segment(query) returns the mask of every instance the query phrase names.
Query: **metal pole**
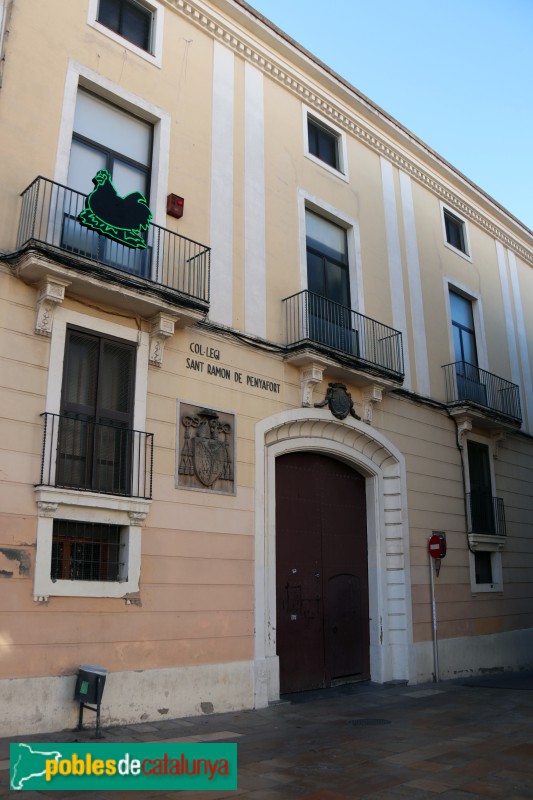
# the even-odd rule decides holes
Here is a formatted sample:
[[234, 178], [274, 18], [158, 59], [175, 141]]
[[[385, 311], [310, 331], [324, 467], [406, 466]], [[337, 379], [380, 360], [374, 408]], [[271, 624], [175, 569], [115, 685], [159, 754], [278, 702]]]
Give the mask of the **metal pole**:
[[435, 596], [434, 575], [434, 570], [433, 559], [428, 550], [429, 565], [430, 571], [431, 598], [432, 608], [433, 645], [434, 661], [434, 682], [439, 682], [439, 665], [438, 652], [437, 629], [437, 621]]

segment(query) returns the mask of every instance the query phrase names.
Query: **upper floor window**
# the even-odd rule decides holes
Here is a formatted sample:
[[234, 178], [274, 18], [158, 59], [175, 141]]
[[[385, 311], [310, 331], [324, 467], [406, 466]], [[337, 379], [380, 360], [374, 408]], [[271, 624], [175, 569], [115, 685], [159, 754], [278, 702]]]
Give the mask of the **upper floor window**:
[[149, 277], [150, 266], [148, 251], [129, 248], [120, 245], [80, 226], [77, 220], [85, 201], [83, 197], [93, 191], [93, 179], [99, 171], [107, 170], [111, 180], [107, 180], [94, 191], [99, 195], [93, 195], [93, 204], [106, 194], [115, 199], [118, 194], [122, 206], [138, 207], [137, 200], [139, 192], [149, 203], [152, 151], [152, 125], [85, 91], [79, 91], [77, 97], [67, 182], [70, 189], [79, 194], [73, 194], [65, 199], [65, 217], [63, 225], [62, 247], [143, 277]]
[[465, 221], [442, 205], [442, 216], [444, 235], [446, 244], [467, 259], [471, 259], [470, 249], [467, 226]]
[[135, 191], [140, 191], [148, 201], [152, 143], [152, 125], [87, 92], [80, 91], [77, 98], [68, 179], [68, 186], [78, 191], [87, 192], [92, 189], [92, 179], [100, 169], [108, 169], [117, 188], [123, 196]]
[[454, 291], [450, 290], [449, 295], [454, 348], [455, 364], [456, 395], [457, 399], [465, 400], [487, 406], [487, 389], [479, 369], [473, 309], [471, 300]]
[[348, 261], [347, 242], [346, 231], [339, 226], [307, 209], [306, 214], [306, 237], [308, 289], [314, 293], [344, 306], [350, 306], [350, 295]]
[[350, 303], [349, 267], [346, 230], [313, 212], [306, 209], [306, 239], [309, 329], [310, 337], [314, 340], [337, 350], [357, 355], [358, 351], [357, 333], [354, 328]]
[[310, 153], [334, 168], [339, 170], [339, 157], [338, 136], [311, 117], [308, 117], [308, 144]]
[[88, 13], [87, 20], [88, 24], [120, 45], [122, 49], [126, 48], [155, 66], [161, 67], [163, 52], [163, 38], [164, 6], [157, 0], [88, 0]]
[[472, 303], [469, 299], [453, 291], [450, 291], [450, 304], [451, 316], [454, 344], [455, 358], [456, 362], [466, 362], [471, 365], [478, 366], [475, 330]]
[[347, 169], [346, 140], [343, 132], [332, 127], [328, 122], [311, 113], [307, 108], [303, 107], [304, 139], [306, 156], [339, 177], [347, 181]]
[[152, 37], [153, 15], [152, 10], [133, 0], [99, 0], [98, 15], [97, 20], [102, 24], [140, 48], [150, 53], [152, 52]]

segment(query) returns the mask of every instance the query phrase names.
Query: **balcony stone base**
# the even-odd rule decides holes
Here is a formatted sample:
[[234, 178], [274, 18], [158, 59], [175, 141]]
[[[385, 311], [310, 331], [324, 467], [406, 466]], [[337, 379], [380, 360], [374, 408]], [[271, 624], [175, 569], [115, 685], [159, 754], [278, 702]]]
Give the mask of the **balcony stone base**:
[[[178, 293], [130, 274], [71, 257], [68, 266], [56, 261], [53, 257], [33, 249], [27, 249], [11, 265], [15, 274], [29, 284], [35, 285], [40, 290], [46, 282], [56, 285], [64, 285], [66, 296], [79, 297], [99, 305], [123, 310], [146, 319], [151, 320], [161, 313], [172, 316], [177, 327], [187, 327], [205, 318], [207, 309], [197, 309], [188, 307]], [[37, 314], [42, 306], [41, 291], [37, 305]], [[159, 296], [159, 291], [166, 296]]]
[[360, 387], [366, 387], [374, 385], [384, 390], [397, 388], [402, 385], [403, 378], [389, 378], [379, 373], [379, 368], [373, 368], [370, 364], [366, 367], [357, 362], [352, 365], [341, 364], [334, 356], [327, 356], [312, 347], [304, 346], [289, 353], [285, 358], [286, 362], [296, 367], [303, 368], [309, 368], [313, 367], [322, 369], [324, 378], [331, 379]]

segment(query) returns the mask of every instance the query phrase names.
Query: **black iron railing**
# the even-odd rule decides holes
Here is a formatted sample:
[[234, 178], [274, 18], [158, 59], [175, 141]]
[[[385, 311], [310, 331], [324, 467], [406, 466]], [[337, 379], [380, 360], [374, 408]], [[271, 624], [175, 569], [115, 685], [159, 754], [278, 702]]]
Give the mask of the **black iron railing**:
[[103, 236], [80, 224], [77, 219], [85, 204], [86, 196], [67, 187], [39, 176], [22, 194], [22, 205], [17, 242], [17, 250], [32, 242], [38, 242], [144, 281], [194, 302], [209, 303], [210, 248], [154, 224], [150, 225], [145, 237], [146, 249], [132, 248]]
[[284, 299], [286, 334], [286, 343], [288, 347], [310, 343], [352, 357], [363, 363], [400, 379], [404, 376], [402, 333], [339, 304], [306, 290]]
[[446, 383], [447, 403], [454, 403], [467, 402], [490, 410], [517, 422], [521, 422], [521, 412], [519, 392], [518, 386], [500, 377], [467, 362], [459, 361], [444, 366]]
[[113, 424], [98, 423], [88, 417], [60, 415], [47, 412], [43, 414], [44, 426], [40, 481], [39, 485], [66, 488], [145, 499], [152, 499], [153, 449], [153, 434], [129, 429]]
[[504, 503], [501, 498], [493, 497], [488, 493], [482, 492], [473, 492], [466, 495], [467, 505], [467, 513], [468, 533], [491, 535], [503, 537], [506, 536], [506, 527]]

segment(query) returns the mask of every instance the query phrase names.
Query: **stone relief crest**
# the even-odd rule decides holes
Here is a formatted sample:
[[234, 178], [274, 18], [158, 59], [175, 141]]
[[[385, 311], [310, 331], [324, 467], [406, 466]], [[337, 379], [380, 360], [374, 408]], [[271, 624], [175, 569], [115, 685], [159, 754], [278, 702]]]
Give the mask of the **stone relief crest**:
[[193, 488], [201, 488], [232, 493], [234, 488], [233, 454], [234, 450], [234, 427], [232, 415], [206, 408], [193, 407], [188, 404], [181, 404], [179, 439], [178, 486]]
[[318, 408], [322, 408], [328, 405], [331, 412], [337, 419], [342, 420], [349, 415], [356, 419], [362, 419], [355, 413], [354, 404], [351, 395], [347, 390], [346, 385], [339, 383], [329, 383], [325, 399], [320, 403], [315, 403], [314, 406]]

